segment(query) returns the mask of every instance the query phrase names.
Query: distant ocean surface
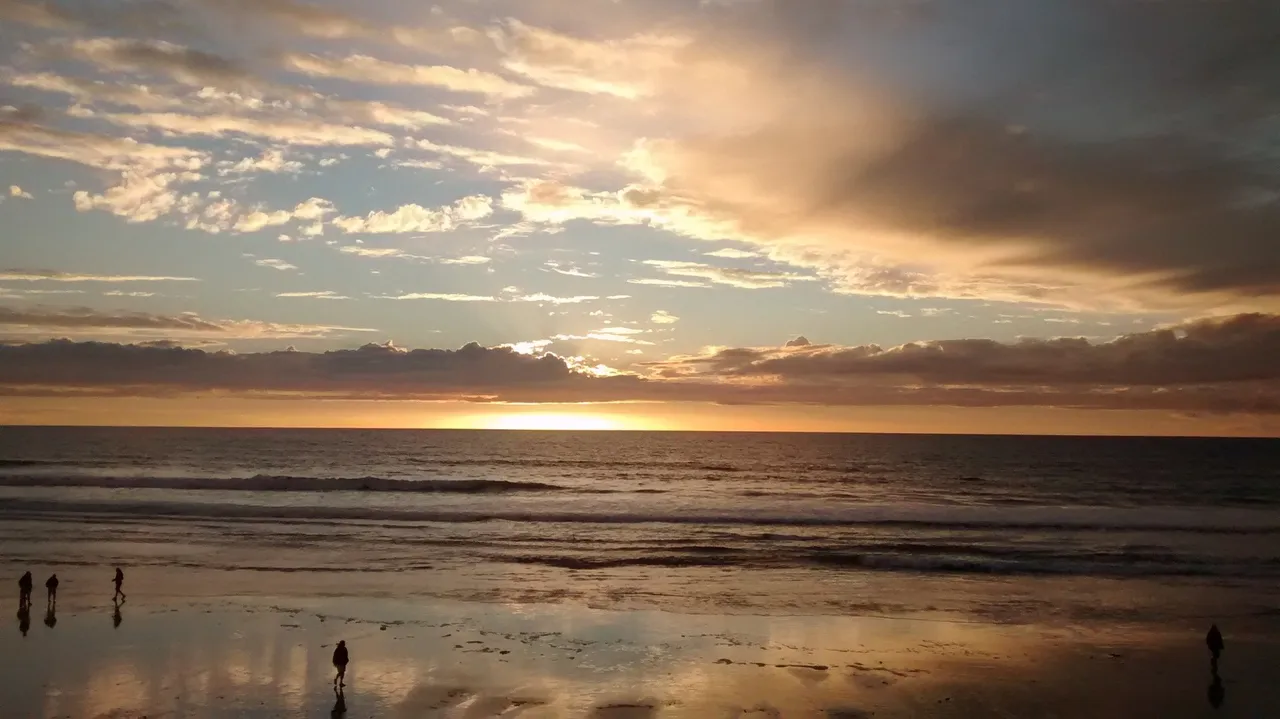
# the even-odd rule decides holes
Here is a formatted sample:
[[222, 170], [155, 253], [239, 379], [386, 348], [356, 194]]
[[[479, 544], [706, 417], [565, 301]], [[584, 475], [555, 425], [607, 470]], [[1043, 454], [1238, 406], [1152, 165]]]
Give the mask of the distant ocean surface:
[[[651, 582], [679, 573], [729, 586], [767, 576], [776, 582], [812, 582], [819, 595], [846, 596], [877, 576], [1008, 581], [1026, 577], [1147, 580], [1197, 592], [1227, 585], [1256, 599], [1249, 611], [1279, 613], [1274, 588], [1280, 578], [1280, 441], [1251, 439], [1105, 438], [723, 433], [278, 430], [0, 427], [0, 560], [85, 565], [123, 561], [155, 571], [195, 569], [294, 573], [491, 572], [552, 571], [529, 575], [546, 586], [591, 576], [625, 594], [640, 575]], [[778, 598], [778, 607], [808, 607], [798, 596]]]

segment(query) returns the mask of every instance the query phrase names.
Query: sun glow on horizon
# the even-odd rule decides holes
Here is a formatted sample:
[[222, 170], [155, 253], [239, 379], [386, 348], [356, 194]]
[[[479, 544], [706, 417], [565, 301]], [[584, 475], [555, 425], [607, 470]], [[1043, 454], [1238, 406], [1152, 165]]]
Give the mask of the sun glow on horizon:
[[623, 418], [592, 414], [554, 413], [537, 412], [533, 413], [515, 413], [487, 416], [477, 418], [476, 426], [485, 429], [515, 430], [617, 430], [630, 428]]

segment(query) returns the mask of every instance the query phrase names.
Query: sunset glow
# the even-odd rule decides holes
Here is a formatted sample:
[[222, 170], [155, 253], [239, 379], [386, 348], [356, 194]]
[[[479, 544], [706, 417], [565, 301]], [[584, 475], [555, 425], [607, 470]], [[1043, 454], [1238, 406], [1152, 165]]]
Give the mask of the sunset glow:
[[475, 428], [484, 429], [513, 430], [601, 430], [634, 429], [624, 421], [617, 418], [590, 414], [546, 413], [535, 412], [504, 414], [469, 418]]

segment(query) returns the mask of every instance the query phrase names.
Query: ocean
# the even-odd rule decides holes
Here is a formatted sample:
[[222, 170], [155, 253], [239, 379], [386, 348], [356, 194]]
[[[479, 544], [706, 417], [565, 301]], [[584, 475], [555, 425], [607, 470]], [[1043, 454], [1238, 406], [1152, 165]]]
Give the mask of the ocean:
[[519, 602], [569, 602], [601, 607], [641, 606], [686, 611], [844, 613], [926, 616], [942, 614], [984, 621], [1198, 622], [1207, 616], [1274, 622], [1280, 613], [1280, 441], [1251, 439], [1040, 437], [727, 433], [81, 428], [0, 428], [0, 565], [61, 567], [64, 573], [122, 564], [173, 592], [267, 594], [286, 586], [315, 592]]

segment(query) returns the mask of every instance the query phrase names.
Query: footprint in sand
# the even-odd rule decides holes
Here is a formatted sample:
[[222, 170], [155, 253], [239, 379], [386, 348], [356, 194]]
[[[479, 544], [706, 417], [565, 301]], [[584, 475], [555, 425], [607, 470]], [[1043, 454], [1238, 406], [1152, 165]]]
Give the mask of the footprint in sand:
[[781, 719], [782, 713], [776, 708], [766, 704], [761, 704], [752, 708], [742, 710], [736, 719]]
[[871, 714], [865, 711], [854, 709], [843, 708], [841, 709], [827, 709], [827, 719], [871, 719]]
[[599, 706], [593, 709], [589, 715], [589, 719], [650, 719], [656, 716], [658, 711], [656, 703], [647, 703], [615, 703]]

